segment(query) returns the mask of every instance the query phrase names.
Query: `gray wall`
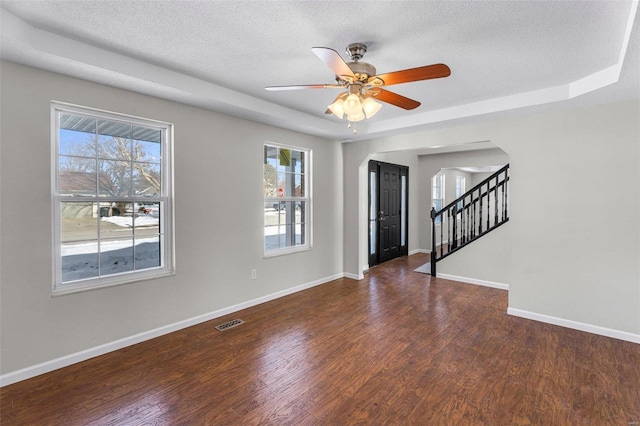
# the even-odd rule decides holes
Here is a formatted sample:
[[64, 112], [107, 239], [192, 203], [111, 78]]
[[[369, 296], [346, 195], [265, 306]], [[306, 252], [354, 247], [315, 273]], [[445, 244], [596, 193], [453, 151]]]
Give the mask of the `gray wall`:
[[471, 177], [471, 187], [472, 187], [478, 184], [493, 174], [494, 173], [488, 172], [484, 172], [482, 173], [473, 173]]
[[[343, 187], [341, 146], [337, 143], [96, 84], [9, 63], [3, 62], [1, 66], [1, 219], [1, 373], [7, 373], [248, 301], [343, 273], [342, 214]], [[176, 276], [51, 298], [52, 265], [50, 100], [66, 102], [174, 123]], [[262, 148], [264, 140], [314, 149], [313, 204], [314, 231], [313, 250], [263, 260]], [[257, 268], [258, 280], [250, 280], [250, 271]]]
[[[508, 252], [506, 261], [509, 290], [509, 308], [517, 310], [632, 334], [640, 341], [640, 176], [640, 100], [529, 115], [519, 114], [506, 119], [487, 116], [484, 121], [445, 126], [433, 130], [393, 137], [386, 137], [344, 146], [345, 197], [344, 202], [345, 231], [345, 271], [356, 274], [366, 255], [366, 239], [362, 237], [366, 219], [358, 196], [362, 161], [371, 153], [461, 144], [476, 141], [491, 141], [510, 156], [510, 221], [507, 225], [506, 235]], [[421, 167], [425, 182], [433, 173]], [[427, 232], [421, 232], [421, 241], [426, 240]], [[428, 197], [428, 191], [420, 191], [421, 196]], [[422, 209], [428, 202], [421, 200]]]

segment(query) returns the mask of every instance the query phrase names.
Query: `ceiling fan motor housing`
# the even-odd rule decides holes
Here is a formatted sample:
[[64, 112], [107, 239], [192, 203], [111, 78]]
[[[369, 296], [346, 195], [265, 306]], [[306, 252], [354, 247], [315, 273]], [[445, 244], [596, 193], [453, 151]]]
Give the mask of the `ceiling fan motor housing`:
[[372, 65], [368, 63], [362, 62], [349, 62], [347, 64], [354, 74], [356, 74], [357, 80], [362, 81], [366, 81], [368, 77], [375, 76], [376, 74], [376, 68]]
[[363, 43], [352, 43], [346, 47], [346, 51], [352, 62], [346, 63], [356, 76], [356, 81], [366, 81], [370, 77], [376, 75], [376, 68], [370, 64], [358, 61], [363, 57], [367, 50], [367, 46]]

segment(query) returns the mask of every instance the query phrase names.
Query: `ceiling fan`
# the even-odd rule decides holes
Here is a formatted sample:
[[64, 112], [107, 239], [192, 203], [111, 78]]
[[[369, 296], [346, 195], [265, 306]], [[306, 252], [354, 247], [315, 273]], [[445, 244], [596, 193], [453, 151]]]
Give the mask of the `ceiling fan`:
[[347, 46], [346, 51], [352, 62], [345, 62], [335, 49], [323, 47], [315, 47], [310, 50], [336, 74], [336, 83], [330, 84], [321, 84], [274, 86], [266, 86], [265, 90], [274, 91], [308, 89], [347, 89], [337, 97], [324, 113], [328, 114], [332, 113], [342, 120], [345, 114], [349, 122], [349, 128], [354, 123], [371, 117], [378, 112], [382, 105], [374, 100], [381, 101], [408, 110], [418, 108], [420, 102], [381, 88], [385, 86], [450, 76], [451, 71], [446, 64], [435, 64], [377, 75], [375, 67], [368, 63], [359, 61], [367, 51], [367, 46], [362, 43], [354, 43]]

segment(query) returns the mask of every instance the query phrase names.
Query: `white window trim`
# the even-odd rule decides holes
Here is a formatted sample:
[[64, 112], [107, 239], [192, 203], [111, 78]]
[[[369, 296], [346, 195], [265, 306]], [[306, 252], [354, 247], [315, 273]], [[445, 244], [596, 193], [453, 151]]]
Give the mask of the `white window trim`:
[[[81, 292], [95, 289], [120, 285], [168, 276], [175, 275], [174, 217], [173, 144], [174, 131], [173, 124], [150, 119], [143, 118], [56, 101], [51, 101], [51, 112], [51, 192], [53, 247], [52, 296], [57, 296]], [[88, 115], [155, 128], [162, 131], [163, 135], [162, 142], [162, 172], [161, 176], [163, 192], [161, 196], [161, 233], [164, 237], [160, 237], [161, 251], [161, 266], [147, 269], [78, 280], [62, 284], [61, 229], [60, 205], [62, 201], [81, 201], [81, 198], [62, 196], [57, 193], [59, 154], [58, 112]]]
[[[306, 197], [307, 207], [305, 212], [306, 216], [305, 220], [306, 232], [306, 243], [303, 245], [299, 245], [275, 249], [267, 250], [265, 246], [264, 231], [265, 227], [263, 214], [263, 233], [262, 238], [263, 254], [263, 258], [271, 258], [301, 252], [308, 251], [313, 248], [313, 199], [312, 190], [313, 186], [312, 179], [313, 150], [309, 148], [277, 143], [268, 141], [265, 141], [262, 145], [263, 150], [265, 146], [295, 150], [305, 152], [307, 156], [307, 161], [305, 174], [306, 184]], [[263, 151], [261, 165], [262, 163], [262, 181], [264, 187], [264, 151]], [[274, 202], [283, 201], [293, 201], [288, 197], [277, 198]], [[263, 196], [263, 201], [262, 206], [266, 202], [271, 200]]]

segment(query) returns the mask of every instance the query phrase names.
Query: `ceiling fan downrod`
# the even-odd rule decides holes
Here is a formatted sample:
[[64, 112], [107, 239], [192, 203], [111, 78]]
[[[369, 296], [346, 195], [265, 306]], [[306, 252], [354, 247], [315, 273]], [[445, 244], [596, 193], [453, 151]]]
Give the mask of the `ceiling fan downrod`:
[[352, 43], [346, 47], [346, 52], [351, 60], [355, 62], [359, 61], [363, 57], [367, 50], [367, 46], [362, 43]]

